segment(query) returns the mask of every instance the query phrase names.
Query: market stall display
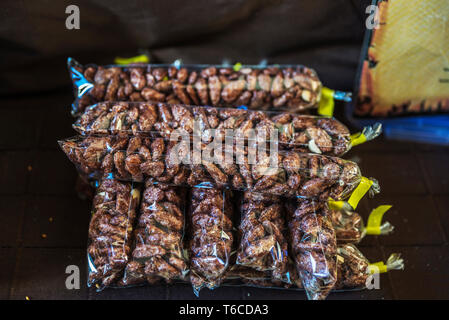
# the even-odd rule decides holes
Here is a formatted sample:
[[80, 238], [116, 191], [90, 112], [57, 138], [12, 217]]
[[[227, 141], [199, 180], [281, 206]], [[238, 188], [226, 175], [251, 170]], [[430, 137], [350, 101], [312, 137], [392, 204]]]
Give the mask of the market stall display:
[[[93, 215], [89, 232], [89, 283], [101, 290], [106, 287], [124, 287], [147, 284], [189, 282], [197, 296], [203, 288], [213, 289], [225, 285], [246, 285], [306, 291], [308, 299], [324, 299], [333, 290], [362, 287], [362, 280], [367, 280], [373, 269], [354, 246], [367, 234], [386, 234], [392, 231], [391, 224], [380, 224], [383, 211], [365, 225], [355, 210], [359, 201], [366, 193], [377, 194], [380, 186], [375, 179], [363, 177], [357, 163], [339, 158], [356, 145], [377, 137], [381, 132], [381, 125], [366, 127], [362, 132], [351, 135], [347, 127], [334, 118], [295, 113], [317, 108], [323, 86], [312, 70], [301, 66], [235, 67], [133, 64], [126, 66], [83, 66], [69, 58], [69, 66], [76, 96], [72, 112], [78, 117], [72, 127], [81, 135], [59, 141], [60, 146], [78, 170], [84, 181], [99, 180], [93, 203]], [[402, 269], [402, 261], [398, 257], [387, 263], [390, 269]], [[232, 204], [239, 199], [239, 205]]]

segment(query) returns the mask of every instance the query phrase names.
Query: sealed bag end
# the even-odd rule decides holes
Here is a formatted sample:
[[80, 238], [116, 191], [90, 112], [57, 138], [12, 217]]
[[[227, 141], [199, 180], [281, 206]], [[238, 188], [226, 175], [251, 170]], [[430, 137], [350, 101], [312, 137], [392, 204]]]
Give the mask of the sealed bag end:
[[76, 67], [77, 66], [81, 66], [74, 58], [70, 57], [68, 57], [67, 60], [67, 64], [68, 68]]
[[[74, 138], [68, 138], [66, 139], [57, 141], [58, 144], [61, 149], [72, 162], [72, 156], [73, 152], [77, 149], [77, 145]], [[74, 163], [75, 165], [77, 164], [75, 163]]]
[[[354, 211], [355, 211], [361, 199], [368, 193], [371, 198], [376, 194], [380, 193], [380, 186], [377, 180], [371, 177], [369, 178], [361, 177], [357, 186], [351, 193], [347, 202]], [[345, 208], [344, 203], [336, 201], [332, 202], [332, 207], [338, 207], [342, 208], [346, 210], [351, 210], [346, 206]], [[330, 199], [331, 201], [334, 199]]]
[[401, 258], [401, 254], [399, 253], [392, 253], [387, 260], [387, 269], [388, 271], [393, 270], [404, 270], [405, 266], [404, 260]]
[[96, 292], [100, 292], [114, 284], [116, 281], [120, 279], [120, 274], [114, 271], [108, 266], [102, 266], [101, 269], [96, 267], [93, 261], [93, 257], [88, 253], [87, 258], [88, 256], [88, 273], [87, 286], [90, 288], [95, 287]]
[[370, 265], [368, 260], [354, 244], [346, 244], [338, 247], [337, 252], [337, 266], [338, 280], [335, 286], [335, 288], [339, 290], [350, 289], [363, 289], [367, 288], [368, 283], [373, 280], [369, 270]]
[[381, 225], [380, 228], [380, 235], [387, 235], [392, 234], [395, 228], [390, 222], [387, 221]]
[[205, 279], [205, 278], [198, 275], [193, 271], [190, 274], [190, 281], [192, 285], [193, 292], [197, 298], [199, 298], [200, 292], [203, 288], [207, 288], [210, 290], [212, 290], [216, 288], [220, 285], [219, 281], [213, 281]]
[[371, 185], [368, 191], [369, 197], [373, 197], [377, 194], [379, 194], [381, 190], [380, 185], [377, 179], [370, 177], [369, 179], [371, 183]]
[[359, 145], [372, 140], [378, 137], [382, 132], [382, 124], [380, 123], [375, 123], [375, 124], [371, 126], [367, 126], [363, 128], [362, 132], [355, 133], [351, 135], [350, 139], [351, 143], [350, 142], [351, 147]]
[[341, 244], [344, 243], [359, 243], [363, 238], [366, 235], [365, 228], [362, 217], [357, 213], [352, 211], [344, 210], [331, 210], [331, 220], [336, 233], [337, 243]]
[[303, 289], [305, 290], [308, 300], [324, 300], [329, 294], [334, 287], [335, 283], [336, 283], [336, 279], [333, 275], [329, 274], [325, 277], [318, 277], [306, 271], [300, 272], [300, 276], [302, 283]]
[[399, 253], [393, 253], [388, 258], [386, 263], [382, 262], [373, 263], [368, 266], [368, 270], [367, 270], [369, 274], [375, 274], [384, 273], [393, 270], [404, 270], [405, 266], [404, 261]]
[[104, 287], [105, 286], [101, 286], [98, 282], [98, 280], [96, 276], [99, 272], [96, 267], [90, 254], [88, 253], [87, 252], [88, 270], [87, 287], [92, 288], [90, 287], [95, 287], [97, 292], [103, 291]]
[[91, 95], [89, 93], [93, 90], [95, 86], [92, 71], [94, 70], [91, 68], [86, 68], [70, 56], [67, 60], [67, 65], [70, 77], [73, 84], [73, 89], [75, 100], [72, 104], [71, 109], [72, 116], [76, 117], [89, 105], [93, 104], [94, 102]]
[[374, 139], [381, 135], [382, 131], [382, 124], [378, 122], [371, 126], [364, 127], [362, 131], [363, 135], [366, 137], [366, 141], [369, 141]]
[[[337, 242], [340, 244], [359, 243], [366, 235], [388, 235], [394, 231], [394, 227], [389, 221], [382, 223], [382, 216], [393, 206], [389, 205], [382, 205], [372, 210], [368, 218], [366, 227], [361, 216], [357, 213], [353, 211], [341, 208], [334, 202], [330, 201], [329, 206], [331, 209], [331, 217], [333, 225], [337, 235]], [[347, 203], [343, 203], [344, 206]]]
[[381, 205], [371, 211], [370, 216], [369, 214], [367, 225], [365, 229], [365, 233], [369, 235], [385, 235], [390, 233], [394, 230], [394, 226], [388, 222], [382, 223], [383, 215], [393, 206], [389, 205]]

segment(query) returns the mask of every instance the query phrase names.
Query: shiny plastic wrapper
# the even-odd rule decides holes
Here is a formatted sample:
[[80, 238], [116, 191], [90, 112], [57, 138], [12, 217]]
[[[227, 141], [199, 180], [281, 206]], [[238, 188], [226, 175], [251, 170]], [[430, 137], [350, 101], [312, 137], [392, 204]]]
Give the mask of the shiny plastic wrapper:
[[374, 263], [372, 266], [368, 260], [359, 250], [354, 244], [346, 244], [338, 247], [337, 266], [338, 279], [335, 285], [335, 289], [364, 288], [371, 282], [371, 275], [380, 272], [386, 272], [392, 270], [404, 270], [404, 262], [400, 255], [395, 253], [390, 256], [385, 264], [382, 263], [384, 270], [379, 270]]
[[131, 243], [133, 228], [136, 216], [136, 211], [140, 198], [140, 190], [131, 183], [125, 182], [120, 182], [113, 179], [104, 179], [100, 183], [93, 201], [92, 216], [89, 227], [88, 256], [88, 272], [89, 270], [88, 283], [89, 286], [95, 285], [100, 290], [113, 284], [122, 278], [124, 269], [128, 263], [131, 252]]
[[[281, 149], [340, 156], [347, 152], [352, 146], [351, 136], [347, 127], [334, 118], [300, 115], [278, 112], [258, 111], [239, 109], [207, 107], [160, 103], [138, 102], [102, 102], [87, 108], [73, 126], [80, 134], [89, 135], [126, 135], [163, 137], [169, 140], [172, 133], [199, 137], [203, 143], [207, 144], [219, 139], [223, 141], [227, 138], [233, 138], [235, 145], [239, 139], [245, 143], [277, 143]], [[378, 130], [365, 131], [367, 141], [377, 137], [381, 131], [380, 127]]]
[[243, 105], [251, 109], [287, 109], [291, 112], [302, 112], [306, 110], [316, 108], [320, 98], [322, 84], [312, 69], [297, 65], [255, 66], [243, 66], [238, 68], [216, 65], [170, 65], [136, 64], [125, 66], [114, 65], [100, 66], [91, 64], [84, 66], [69, 57], [68, 66], [74, 87], [74, 91], [76, 99], [72, 105], [72, 114], [77, 115], [84, 111], [87, 106], [103, 101], [154, 101], [192, 105], [232, 106], [238, 107]]
[[[332, 290], [336, 292], [358, 289], [359, 290], [365, 289], [374, 282], [370, 275], [391, 271], [390, 270], [404, 270], [404, 262], [399, 253], [392, 253], [385, 264], [381, 262], [379, 263], [371, 264], [363, 254], [352, 244], [338, 245], [337, 252], [337, 280]], [[293, 263], [290, 259], [288, 266], [291, 279], [289, 283], [283, 282], [273, 278], [271, 273], [258, 271], [249, 268], [238, 266], [234, 267], [227, 273], [226, 278], [225, 285], [234, 286], [247, 286], [278, 289], [304, 290], [301, 280]], [[377, 264], [384, 267], [376, 268]]]
[[336, 264], [337, 254], [337, 249], [336, 234], [329, 217], [330, 213], [326, 202], [319, 202], [311, 200], [297, 199], [286, 204], [290, 235], [291, 247], [293, 252], [295, 265], [303, 286], [309, 299], [314, 300], [318, 300], [325, 299], [334, 286], [337, 279], [337, 268]]
[[276, 288], [290, 288], [291, 285], [280, 280], [273, 278], [272, 272], [266, 271], [258, 271], [249, 267], [233, 266], [229, 272], [226, 275], [223, 285], [230, 286], [249, 286], [253, 287]]
[[184, 247], [185, 215], [185, 211], [184, 204], [186, 200], [185, 195], [185, 189], [172, 187], [159, 183], [155, 183], [151, 179], [146, 182], [141, 201], [140, 213], [134, 233], [134, 244], [131, 258], [126, 267], [123, 282], [124, 285], [129, 285], [138, 284], [146, 281], [151, 284], [161, 279], [167, 282], [185, 279], [188, 272], [188, 264]]
[[275, 278], [272, 271], [259, 271], [253, 268], [240, 265], [233, 265], [226, 274], [224, 285], [237, 286], [245, 286], [262, 287], [284, 289], [302, 289], [302, 285], [297, 272], [293, 263], [288, 259], [286, 266], [286, 277], [282, 279]]
[[344, 210], [330, 210], [330, 218], [334, 227], [336, 234], [337, 242], [342, 244], [347, 243], [356, 243], [360, 242], [365, 235], [365, 228], [363, 220], [361, 216], [357, 213]]
[[233, 212], [231, 196], [230, 190], [222, 190], [210, 188], [192, 188], [191, 193], [190, 222], [189, 230], [190, 242], [189, 248], [190, 250], [190, 278], [195, 294], [198, 295], [201, 288], [205, 287], [213, 289], [219, 286], [224, 278], [228, 268], [234, 240], [233, 231]]
[[371, 218], [374, 218], [373, 214], [382, 207], [392, 207], [383, 205], [373, 210], [372, 211], [368, 219], [368, 226], [365, 225], [361, 216], [355, 212], [342, 209], [340, 210], [330, 210], [331, 214], [330, 217], [336, 233], [338, 244], [354, 243], [358, 243], [367, 235], [387, 235], [394, 231], [394, 226], [388, 222], [381, 223], [381, 220], [374, 219], [372, 220], [378, 222], [373, 226], [369, 225]]
[[[70, 138], [59, 142], [61, 147], [80, 172], [88, 175], [92, 178], [99, 177], [111, 173], [116, 179], [142, 181], [146, 178], [153, 178], [159, 182], [180, 186], [184, 185], [191, 186], [205, 185], [213, 187], [227, 187], [232, 189], [292, 197], [316, 198], [326, 202], [330, 197], [335, 200], [343, 200], [349, 197], [362, 180], [360, 170], [356, 163], [338, 158], [314, 154], [309, 154], [292, 151], [280, 151], [274, 156], [261, 151], [252, 160], [246, 148], [236, 153], [235, 157], [231, 159], [231, 163], [222, 160], [226, 155], [217, 153], [205, 158], [194, 164], [195, 148], [190, 148], [190, 144], [173, 141], [165, 141], [161, 138], [154, 139], [150, 138], [108, 136], [98, 137], [90, 136]], [[199, 150], [204, 153], [211, 150]], [[185, 164], [184, 159], [190, 160]]]
[[242, 266], [248, 267], [260, 271], [270, 271], [274, 279], [288, 281], [288, 272], [287, 268], [288, 258], [288, 244], [285, 235], [286, 231], [285, 225], [283, 204], [280, 197], [248, 192], [244, 192], [241, 207], [241, 221], [239, 229], [241, 236], [237, 257], [236, 264]]

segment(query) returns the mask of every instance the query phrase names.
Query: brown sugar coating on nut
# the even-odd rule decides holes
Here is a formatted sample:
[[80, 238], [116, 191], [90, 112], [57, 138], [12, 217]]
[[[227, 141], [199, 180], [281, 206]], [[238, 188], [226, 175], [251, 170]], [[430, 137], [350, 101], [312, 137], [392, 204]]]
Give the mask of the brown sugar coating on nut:
[[353, 288], [363, 288], [366, 286], [366, 282], [370, 274], [368, 270], [369, 262], [357, 248], [352, 244], [346, 244], [339, 247], [338, 252], [339, 257], [337, 260], [338, 276], [339, 274], [338, 280], [335, 286], [336, 289]]
[[191, 192], [190, 227], [190, 267], [191, 271], [190, 278], [195, 290], [200, 290], [204, 285], [212, 289], [219, 285], [224, 277], [226, 271], [229, 266], [229, 261], [233, 247], [232, 216], [233, 216], [230, 192], [217, 189], [201, 188], [193, 188]]
[[[255, 111], [228, 108], [198, 107], [187, 105], [147, 102], [102, 102], [87, 109], [80, 117], [74, 125], [75, 129], [82, 134], [90, 134], [103, 135], [107, 134], [149, 136], [158, 136], [169, 138], [171, 133], [175, 130], [188, 134], [200, 136], [204, 142], [209, 141], [206, 136], [212, 134], [210, 129], [214, 129], [215, 137], [225, 137], [230, 135], [225, 130], [234, 129], [233, 139], [235, 144], [240, 139], [244, 139], [246, 143], [268, 143], [276, 139], [279, 143], [279, 147], [284, 150], [293, 150], [340, 156], [351, 148], [349, 130], [337, 120], [332, 118], [323, 118], [304, 115], [295, 115], [287, 113]], [[201, 126], [194, 133], [194, 124], [196, 120]], [[141, 94], [155, 94], [149, 89]], [[249, 132], [253, 132], [254, 136], [249, 137]], [[153, 100], [160, 101], [156, 96]]]
[[336, 262], [337, 246], [335, 232], [329, 218], [329, 211], [326, 202], [317, 202], [313, 200], [308, 200], [298, 199], [295, 204], [294, 201], [287, 203], [287, 209], [291, 247], [293, 251], [296, 269], [301, 279], [304, 288], [311, 299], [324, 299], [333, 288], [337, 278], [337, 269]]
[[[344, 245], [337, 248], [337, 280], [333, 289], [335, 290], [359, 288], [365, 288], [367, 280], [369, 276], [368, 271], [369, 261], [352, 245]], [[288, 270], [290, 278], [290, 282], [284, 282], [274, 279], [270, 272], [266, 272], [258, 271], [248, 267], [234, 266], [226, 273], [226, 283], [240, 285], [246, 285], [260, 287], [289, 288], [297, 288], [304, 289], [293, 262], [289, 259]]]
[[354, 212], [349, 213], [344, 211], [338, 210], [331, 210], [331, 216], [332, 223], [336, 232], [337, 242], [340, 244], [353, 243], [357, 243], [361, 240], [364, 235], [364, 227], [363, 220], [360, 215]]
[[[356, 163], [337, 158], [313, 154], [307, 154], [294, 151], [280, 151], [274, 158], [266, 151], [261, 151], [252, 158], [247, 147], [237, 150], [230, 163], [215, 160], [225, 155], [210, 153], [214, 160], [201, 160], [194, 163], [195, 155], [188, 142], [169, 141], [159, 138], [143, 137], [137, 136], [130, 139], [120, 136], [89, 136], [61, 141], [61, 147], [82, 173], [98, 178], [111, 172], [118, 179], [140, 181], [151, 177], [159, 182], [180, 186], [184, 185], [193, 186], [206, 184], [216, 187], [228, 187], [235, 189], [292, 197], [313, 198], [326, 202], [330, 196], [335, 200], [345, 200], [361, 181], [360, 171]], [[209, 151], [207, 145], [200, 145], [200, 151]], [[278, 163], [270, 164], [270, 158]]]
[[239, 229], [241, 233], [241, 238], [237, 258], [237, 264], [255, 269], [259, 271], [270, 271], [274, 279], [283, 279], [287, 270], [288, 253], [287, 252], [287, 241], [284, 235], [285, 234], [283, 205], [280, 198], [267, 195], [257, 195], [256, 193], [246, 192], [243, 195], [243, 199], [241, 207], [241, 223]]
[[73, 61], [76, 67], [93, 86], [91, 90], [86, 91], [75, 103], [75, 114], [82, 112], [88, 105], [102, 101], [148, 101], [153, 100], [167, 102], [190, 104], [211, 104], [215, 106], [228, 106], [237, 107], [243, 104], [250, 108], [263, 109], [287, 109], [292, 112], [299, 112], [316, 107], [320, 97], [321, 83], [313, 70], [301, 66], [293, 67], [268, 67], [264, 68], [246, 67], [236, 71], [231, 68], [224, 68], [218, 69], [213, 66], [202, 68], [193, 66], [183, 67], [178, 70], [174, 67], [162, 67], [144, 64], [121, 67], [108, 67], [89, 65], [85, 67]]
[[283, 281], [275, 279], [270, 271], [258, 271], [252, 268], [246, 267], [239, 265], [234, 265], [226, 274], [226, 278], [223, 282], [227, 284], [242, 285], [260, 287], [283, 288], [288, 288], [293, 287], [293, 283]]
[[139, 218], [134, 233], [134, 243], [131, 261], [127, 265], [123, 282], [133, 284], [150, 279], [151, 282], [154, 278], [161, 278], [168, 281], [184, 279], [188, 269], [186, 260], [183, 253], [184, 247], [183, 243], [185, 216], [184, 214], [185, 190], [169, 186], [160, 183], [156, 183], [150, 179], [146, 181], [145, 188], [143, 192]]
[[139, 190], [133, 188], [131, 183], [121, 182], [111, 179], [105, 179], [100, 184], [93, 201], [93, 213], [89, 227], [89, 241], [88, 250], [90, 265], [88, 284], [93, 285], [98, 284], [101, 288], [109, 286], [119, 280], [128, 261], [131, 253], [130, 247], [137, 206], [139, 202], [140, 194]]

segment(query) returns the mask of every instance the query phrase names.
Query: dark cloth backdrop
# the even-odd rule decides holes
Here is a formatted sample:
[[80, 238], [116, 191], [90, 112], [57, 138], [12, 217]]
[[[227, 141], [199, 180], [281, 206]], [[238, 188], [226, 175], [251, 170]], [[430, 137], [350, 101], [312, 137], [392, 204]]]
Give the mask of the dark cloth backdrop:
[[[71, 56], [83, 63], [112, 63], [114, 56], [132, 56], [141, 50], [147, 50], [151, 53], [153, 62], [171, 62], [180, 57], [185, 63], [221, 63], [224, 59], [230, 62], [257, 63], [264, 59], [271, 63], [299, 63], [315, 68], [326, 85], [338, 89], [350, 90], [353, 86], [364, 31], [365, 9], [370, 1], [351, 0], [232, 0], [197, 0], [193, 1], [175, 0], [154, 1], [132, 0], [85, 0], [81, 1], [49, 0], [3, 0], [0, 9], [0, 96], [51, 91], [69, 85], [69, 78], [65, 66], [67, 56]], [[68, 30], [65, 26], [66, 15], [65, 8], [71, 4], [76, 4], [80, 9], [80, 30]]]

